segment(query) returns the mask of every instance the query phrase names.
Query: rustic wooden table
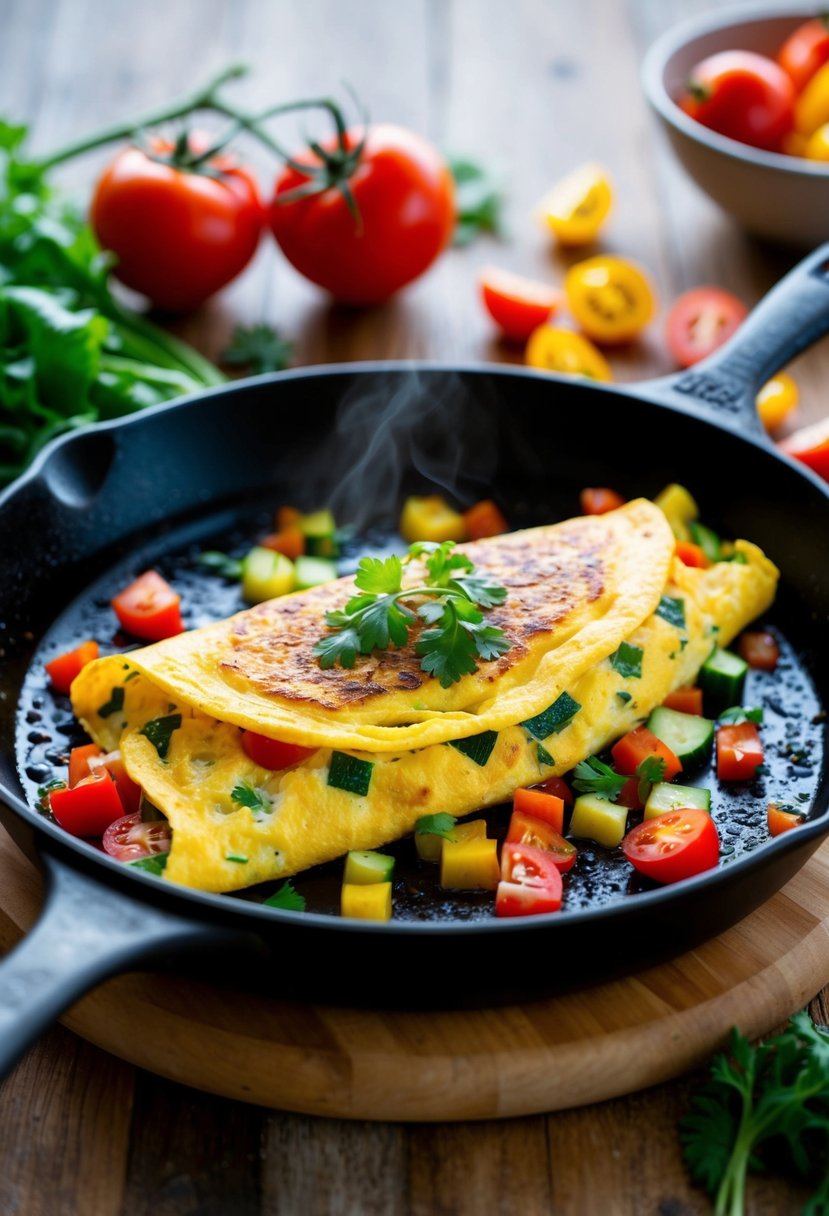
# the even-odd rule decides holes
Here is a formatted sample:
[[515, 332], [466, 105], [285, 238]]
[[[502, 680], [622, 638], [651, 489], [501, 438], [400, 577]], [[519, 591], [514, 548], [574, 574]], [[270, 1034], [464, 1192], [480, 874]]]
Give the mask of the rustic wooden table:
[[[449, 149], [469, 154], [503, 174], [509, 236], [448, 253], [430, 274], [386, 307], [361, 313], [337, 309], [289, 268], [269, 242], [246, 273], [216, 300], [176, 327], [210, 355], [222, 349], [235, 322], [271, 321], [296, 344], [296, 363], [406, 356], [475, 361], [517, 360], [493, 335], [476, 297], [475, 272], [484, 261], [559, 280], [566, 264], [531, 220], [533, 205], [552, 181], [586, 159], [604, 162], [617, 185], [617, 204], [604, 247], [635, 257], [651, 270], [664, 304], [692, 284], [715, 282], [754, 303], [796, 258], [759, 246], [740, 232], [684, 178], [667, 153], [642, 99], [637, 72], [644, 49], [661, 30], [688, 14], [718, 7], [712, 0], [491, 0], [171, 0], [0, 0], [0, 113], [32, 122], [34, 148], [45, 151], [122, 115], [140, 111], [198, 83], [227, 61], [246, 60], [254, 69], [237, 93], [252, 105], [354, 85], [375, 117], [410, 125]], [[138, 1071], [56, 1028], [32, 1050], [0, 1090], [0, 1212], [5, 1216], [99, 1216], [195, 1213], [214, 1216], [478, 1213], [705, 1213], [710, 1207], [683, 1172], [675, 1130], [693, 1081], [682, 1081], [587, 1109], [498, 1123], [418, 1126], [344, 1123], [283, 1114], [203, 1095]], [[612, 357], [618, 380], [645, 378], [672, 370], [659, 320], [642, 341]], [[825, 413], [819, 388], [829, 369], [826, 345], [798, 361], [802, 422]], [[754, 1181], [750, 1193], [751, 1213], [796, 1213], [801, 1197], [777, 1181]], [[94, 156], [61, 172], [65, 187], [84, 193], [102, 158]], [[829, 1021], [829, 989], [810, 1007], [814, 1016]]]

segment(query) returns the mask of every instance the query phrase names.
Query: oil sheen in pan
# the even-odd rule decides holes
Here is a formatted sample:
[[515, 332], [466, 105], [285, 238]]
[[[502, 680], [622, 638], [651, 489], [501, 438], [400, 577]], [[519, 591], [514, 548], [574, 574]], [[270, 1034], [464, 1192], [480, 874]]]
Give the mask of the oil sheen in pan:
[[[68, 698], [52, 693], [45, 675], [43, 662], [91, 637], [99, 641], [103, 653], [132, 649], [137, 644], [119, 634], [109, 602], [114, 594], [152, 564], [180, 591], [185, 626], [192, 629], [243, 609], [239, 585], [207, 572], [197, 559], [204, 550], [217, 549], [239, 558], [267, 528], [267, 518], [251, 515], [246, 521], [219, 533], [209, 531], [209, 522], [134, 556], [110, 570], [60, 616], [40, 642], [24, 682], [17, 721], [16, 752], [21, 779], [32, 806], [38, 806], [38, 788], [53, 778], [64, 778], [70, 748], [88, 739], [72, 715]], [[782, 657], [775, 673], [749, 671], [742, 704], [763, 707], [764, 770], [751, 783], [720, 787], [712, 764], [682, 780], [712, 789], [712, 813], [721, 837], [723, 866], [767, 842], [766, 810], [768, 801], [785, 802], [808, 812], [820, 780], [822, 709], [810, 678], [792, 646], [775, 626], [773, 617], [766, 623], [778, 638]], [[411, 837], [383, 848], [396, 857], [393, 897], [395, 919], [468, 921], [489, 918], [495, 913], [493, 892], [446, 892], [439, 887], [437, 865], [419, 861]], [[635, 875], [619, 850], [610, 851], [588, 841], [580, 841], [577, 864], [564, 879], [564, 907], [573, 910], [632, 898], [651, 884]], [[342, 859], [297, 875], [293, 880], [309, 911], [338, 915]], [[340, 567], [343, 574], [352, 572], [361, 556], [399, 551], [402, 542], [389, 532], [374, 531], [346, 543]], [[511, 808], [502, 805], [480, 813], [487, 819], [489, 835], [504, 837]], [[268, 883], [228, 897], [259, 902], [271, 894], [280, 883]]]

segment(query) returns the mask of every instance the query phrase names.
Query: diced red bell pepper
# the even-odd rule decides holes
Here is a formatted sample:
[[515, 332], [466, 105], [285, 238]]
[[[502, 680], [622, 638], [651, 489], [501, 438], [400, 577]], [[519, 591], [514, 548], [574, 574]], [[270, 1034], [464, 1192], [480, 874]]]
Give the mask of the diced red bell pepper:
[[147, 570], [112, 599], [112, 606], [123, 629], [134, 636], [149, 641], [158, 641], [180, 634], [184, 630], [180, 610], [180, 597], [163, 577], [154, 570]]
[[701, 716], [703, 712], [703, 697], [702, 688], [688, 686], [676, 689], [667, 696], [662, 703], [664, 707], [680, 712]]
[[515, 790], [513, 805], [514, 811], [523, 813], [545, 821], [558, 833], [563, 833], [564, 827], [564, 802], [562, 798], [552, 793], [540, 789], [528, 788]]
[[795, 812], [785, 811], [773, 803], [769, 803], [767, 809], [767, 820], [769, 833], [773, 837], [777, 836], [786, 831], [798, 827], [803, 823], [804, 816]]
[[675, 549], [676, 555], [685, 566], [705, 569], [709, 567], [711, 563], [701, 546], [691, 542], [677, 541]]
[[71, 788], [77, 785], [80, 780], [90, 775], [91, 770], [90, 761], [104, 755], [103, 750], [93, 742], [85, 745], [72, 748], [70, 754], [68, 770], [68, 783]]
[[269, 534], [259, 542], [261, 546], [282, 554], [292, 560], [304, 555], [306, 546], [305, 535], [299, 527], [287, 527]]
[[63, 653], [44, 665], [52, 684], [56, 691], [68, 695], [72, 682], [87, 664], [98, 658], [99, 648], [97, 641], [89, 640], [81, 643], [76, 649]]
[[130, 778], [126, 770], [119, 750], [103, 754], [99, 758], [93, 757], [90, 761], [90, 771], [94, 772], [100, 767], [107, 768], [114, 780], [126, 814], [131, 815], [139, 810], [141, 797], [141, 786]]
[[580, 494], [581, 512], [585, 515], [601, 515], [619, 508], [625, 504], [625, 499], [615, 490], [605, 487], [589, 487], [582, 490]]
[[758, 766], [764, 762], [764, 751], [757, 726], [751, 721], [737, 724], [721, 725], [717, 731], [717, 774], [719, 779], [725, 781], [747, 781], [752, 779]]
[[738, 650], [741, 657], [754, 669], [770, 671], [775, 670], [780, 657], [780, 650], [777, 641], [772, 634], [766, 631], [753, 631], [742, 634], [738, 644]]
[[662, 781], [669, 781], [683, 770], [681, 763], [675, 754], [667, 745], [643, 725], [630, 732], [617, 742], [611, 750], [616, 769], [620, 774], [633, 775], [642, 761], [652, 755], [663, 759], [665, 765]]
[[57, 822], [70, 834], [81, 837], [100, 837], [109, 825], [124, 815], [124, 809], [114, 781], [108, 770], [102, 768], [82, 779], [74, 787], [54, 790], [49, 795], [50, 808]]
[[477, 540], [504, 534], [509, 530], [508, 524], [502, 513], [495, 502], [491, 500], [483, 500], [470, 507], [463, 515], [467, 533], [470, 540]]

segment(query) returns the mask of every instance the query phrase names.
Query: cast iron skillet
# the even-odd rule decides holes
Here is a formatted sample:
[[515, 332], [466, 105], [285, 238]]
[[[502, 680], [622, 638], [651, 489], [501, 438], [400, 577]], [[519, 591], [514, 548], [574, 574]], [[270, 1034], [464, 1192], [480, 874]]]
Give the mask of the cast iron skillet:
[[610, 484], [629, 495], [652, 494], [672, 479], [693, 486], [705, 517], [727, 535], [753, 538], [781, 565], [783, 578], [775, 616], [800, 652], [824, 704], [829, 704], [829, 560], [829, 487], [772, 448], [764, 438], [752, 405], [756, 390], [773, 372], [829, 329], [829, 245], [811, 255], [769, 295], [726, 348], [688, 373], [632, 388], [605, 387], [514, 369], [387, 363], [307, 369], [242, 382], [62, 439], [47, 448], [31, 470], [0, 498], [0, 619], [3, 623], [5, 717], [0, 720], [0, 817], [14, 840], [46, 873], [47, 897], [41, 920], [0, 968], [0, 1071], [7, 1068], [48, 1022], [103, 977], [128, 968], [173, 965], [216, 980], [266, 985], [280, 994], [340, 1002], [438, 1005], [514, 1000], [654, 962], [719, 932], [759, 905], [798, 871], [829, 830], [829, 782], [823, 765], [810, 821], [735, 863], [671, 888], [648, 891], [609, 906], [512, 921], [355, 923], [317, 914], [278, 912], [241, 900], [177, 888], [123, 866], [68, 835], [27, 806], [15, 767], [12, 737], [14, 707], [34, 641], [72, 598], [115, 561], [169, 531], [183, 535], [203, 516], [225, 517], [257, 497], [309, 507], [329, 499], [349, 437], [334, 434], [337, 408], [346, 399], [389, 405], [392, 415], [360, 438], [356, 498], [378, 503], [392, 476], [388, 452], [371, 450], [378, 436], [415, 436], [416, 456], [399, 451], [402, 480], [389, 491], [393, 498], [424, 482], [413, 463], [443, 461], [462, 495], [492, 493], [515, 514], [537, 521], [570, 515], [580, 486]]

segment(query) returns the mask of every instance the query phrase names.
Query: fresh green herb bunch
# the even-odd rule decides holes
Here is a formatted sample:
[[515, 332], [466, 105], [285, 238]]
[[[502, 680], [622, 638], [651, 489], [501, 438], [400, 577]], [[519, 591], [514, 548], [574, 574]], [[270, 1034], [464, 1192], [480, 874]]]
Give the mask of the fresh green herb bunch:
[[[492, 660], [509, 651], [511, 643], [500, 628], [484, 624], [483, 611], [505, 602], [507, 589], [475, 572], [475, 565], [467, 555], [457, 552], [453, 541], [439, 543], [423, 542], [414, 543], [405, 557], [394, 555], [386, 559], [362, 558], [354, 582], [360, 594], [349, 600], [344, 609], [325, 613], [330, 633], [316, 642], [313, 652], [325, 670], [339, 662], [345, 668], [353, 667], [358, 654], [369, 655], [372, 651], [404, 646], [409, 641], [411, 628], [419, 621], [429, 626], [420, 634], [415, 647], [423, 670], [438, 679], [444, 688], [476, 670], [477, 659]], [[427, 578], [418, 586], [402, 588], [405, 567], [418, 558], [424, 558]], [[424, 601], [410, 607], [402, 601]]]
[[685, 1160], [694, 1178], [714, 1199], [716, 1216], [741, 1216], [744, 1212], [747, 1172], [764, 1170], [781, 1163], [817, 1186], [803, 1209], [804, 1216], [829, 1216], [829, 1030], [815, 1025], [805, 1011], [793, 1016], [784, 1032], [753, 1048], [735, 1028], [728, 1051], [713, 1058], [708, 1083], [694, 1096], [691, 1112], [681, 1121], [680, 1130]]

